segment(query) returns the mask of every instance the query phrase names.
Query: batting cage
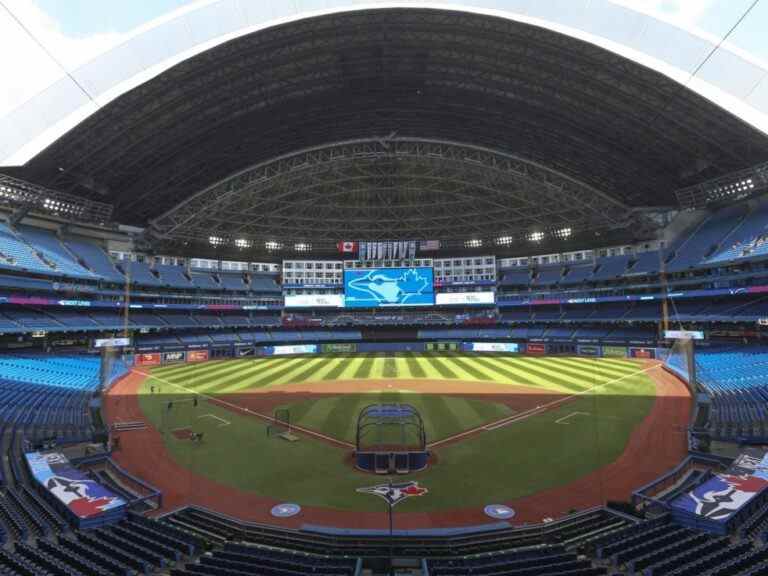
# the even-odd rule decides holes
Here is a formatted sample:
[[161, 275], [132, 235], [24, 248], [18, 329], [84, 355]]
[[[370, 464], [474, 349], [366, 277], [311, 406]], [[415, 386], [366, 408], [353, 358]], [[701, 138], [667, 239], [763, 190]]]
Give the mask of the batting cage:
[[423, 421], [418, 411], [409, 404], [397, 404], [376, 404], [365, 407], [358, 416], [356, 432], [356, 466], [362, 470], [383, 474], [405, 474], [426, 468], [429, 454], [426, 449], [426, 437]]

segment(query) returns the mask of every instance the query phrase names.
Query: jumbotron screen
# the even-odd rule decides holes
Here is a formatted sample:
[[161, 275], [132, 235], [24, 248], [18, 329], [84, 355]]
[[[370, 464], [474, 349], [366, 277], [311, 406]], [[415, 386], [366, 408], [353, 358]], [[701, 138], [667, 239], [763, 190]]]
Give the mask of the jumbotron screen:
[[415, 267], [411, 268], [382, 268], [358, 270], [344, 270], [345, 308], [364, 307], [370, 308], [392, 306], [430, 306], [435, 304], [433, 271], [431, 267]]

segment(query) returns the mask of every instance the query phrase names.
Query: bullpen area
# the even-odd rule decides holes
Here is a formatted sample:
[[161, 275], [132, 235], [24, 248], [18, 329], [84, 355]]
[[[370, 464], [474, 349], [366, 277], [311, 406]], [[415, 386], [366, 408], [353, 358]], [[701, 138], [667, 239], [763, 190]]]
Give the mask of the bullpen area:
[[[613, 500], [623, 500], [636, 488], [677, 464], [685, 456], [690, 400], [686, 387], [654, 362], [612, 358], [542, 357], [439, 352], [435, 353], [370, 354], [253, 358], [137, 369], [110, 392], [105, 406], [110, 422], [144, 422], [148, 428], [120, 432], [116, 457], [122, 465], [163, 489], [166, 508], [194, 502], [246, 519], [284, 525], [321, 524], [343, 527], [385, 528], [387, 522], [385, 502], [367, 489], [390, 481], [410, 488], [397, 503], [398, 528], [490, 523], [485, 507], [502, 504], [512, 509], [511, 523], [537, 521]], [[355, 455], [358, 416], [370, 405], [409, 405], [422, 419], [428, 454], [427, 467], [417, 472], [378, 474], [356, 468]], [[279, 503], [298, 504], [301, 512], [290, 518], [272, 517], [270, 510]], [[397, 445], [399, 428], [391, 428], [382, 433], [387, 445]]]

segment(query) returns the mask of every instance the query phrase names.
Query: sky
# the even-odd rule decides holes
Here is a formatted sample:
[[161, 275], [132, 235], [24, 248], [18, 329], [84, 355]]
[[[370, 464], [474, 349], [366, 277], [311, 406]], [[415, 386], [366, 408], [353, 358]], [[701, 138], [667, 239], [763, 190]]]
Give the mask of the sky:
[[[190, 0], [0, 0], [0, 4], [15, 13], [23, 23], [57, 49], [65, 43], [64, 56], [77, 63], [104, 46], [108, 46], [141, 25], [194, 2]], [[754, 0], [612, 0], [641, 11], [666, 18], [690, 27], [695, 27], [719, 37], [725, 34]], [[760, 0], [749, 16], [734, 32], [729, 41], [760, 58], [768, 61], [768, 35], [765, 30], [768, 19], [768, 0]], [[262, 0], [238, 0], [242, 2], [259, 2]], [[71, 53], [76, 51], [80, 58]], [[551, 0], [532, 0], [538, 2]]]

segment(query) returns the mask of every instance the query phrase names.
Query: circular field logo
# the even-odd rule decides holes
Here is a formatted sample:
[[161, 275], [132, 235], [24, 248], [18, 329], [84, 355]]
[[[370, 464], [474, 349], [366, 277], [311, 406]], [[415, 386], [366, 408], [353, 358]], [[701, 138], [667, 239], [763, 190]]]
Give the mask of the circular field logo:
[[495, 519], [508, 520], [514, 517], [516, 513], [514, 509], [510, 507], [505, 505], [496, 504], [487, 505], [484, 509], [484, 513], [488, 516]]
[[301, 508], [298, 504], [292, 503], [283, 503], [275, 506], [271, 509], [271, 515], [275, 517], [281, 518], [285, 518], [294, 516], [300, 513]]

